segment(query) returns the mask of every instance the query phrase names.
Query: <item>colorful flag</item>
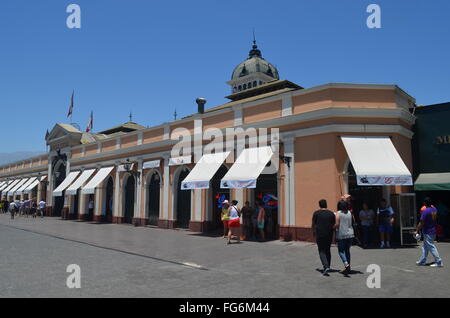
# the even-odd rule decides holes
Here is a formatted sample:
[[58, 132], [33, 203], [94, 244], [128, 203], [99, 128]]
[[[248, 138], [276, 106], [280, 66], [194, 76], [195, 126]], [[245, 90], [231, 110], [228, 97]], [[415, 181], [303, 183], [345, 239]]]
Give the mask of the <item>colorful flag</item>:
[[68, 112], [67, 117], [71, 116], [73, 112], [74, 102], [74, 90], [71, 97], [71, 100]]
[[91, 111], [90, 119], [89, 120], [86, 130], [86, 132], [88, 132], [92, 131], [93, 127], [93, 111]]

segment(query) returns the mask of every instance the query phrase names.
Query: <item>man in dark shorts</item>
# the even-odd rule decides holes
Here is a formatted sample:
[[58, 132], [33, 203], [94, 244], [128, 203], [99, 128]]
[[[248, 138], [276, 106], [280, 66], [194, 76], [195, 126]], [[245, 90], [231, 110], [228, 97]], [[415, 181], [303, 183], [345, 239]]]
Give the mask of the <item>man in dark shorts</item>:
[[334, 228], [335, 222], [336, 224], [335, 214], [327, 209], [327, 201], [323, 199], [319, 201], [319, 205], [320, 209], [314, 212], [312, 220], [312, 224], [313, 234], [316, 239], [317, 244], [320, 258], [323, 268], [322, 274], [325, 276], [329, 276], [328, 273], [330, 269], [331, 263], [331, 245], [333, 237]]

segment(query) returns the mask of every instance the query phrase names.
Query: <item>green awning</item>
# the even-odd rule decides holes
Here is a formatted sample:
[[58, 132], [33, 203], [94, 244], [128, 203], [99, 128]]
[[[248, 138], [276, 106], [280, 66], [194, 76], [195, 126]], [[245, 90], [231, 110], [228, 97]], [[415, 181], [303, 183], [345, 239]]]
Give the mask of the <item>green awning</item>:
[[450, 190], [450, 173], [423, 173], [425, 174], [420, 174], [416, 181], [413, 188], [417, 191], [427, 191]]

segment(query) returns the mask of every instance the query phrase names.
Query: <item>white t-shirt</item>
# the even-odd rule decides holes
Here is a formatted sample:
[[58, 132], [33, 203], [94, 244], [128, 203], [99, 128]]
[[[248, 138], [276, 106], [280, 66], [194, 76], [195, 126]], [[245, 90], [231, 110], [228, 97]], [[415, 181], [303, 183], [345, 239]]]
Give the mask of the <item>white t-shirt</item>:
[[40, 209], [44, 209], [46, 204], [46, 202], [42, 201], [39, 202], [39, 207]]
[[229, 213], [229, 219], [237, 219], [239, 218], [239, 214], [237, 208], [235, 206], [231, 206]]

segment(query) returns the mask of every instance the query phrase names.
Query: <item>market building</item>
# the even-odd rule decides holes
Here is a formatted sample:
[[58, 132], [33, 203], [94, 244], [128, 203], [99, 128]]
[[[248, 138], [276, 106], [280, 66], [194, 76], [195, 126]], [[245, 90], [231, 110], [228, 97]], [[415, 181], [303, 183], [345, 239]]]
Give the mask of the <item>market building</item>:
[[[311, 217], [322, 197], [328, 200], [330, 208], [334, 208], [343, 194], [350, 193], [355, 197], [355, 209], [364, 200], [375, 206], [381, 197], [388, 199], [395, 195], [412, 192], [412, 127], [416, 118], [409, 110], [415, 107], [415, 99], [396, 85], [333, 83], [307, 88], [280, 78], [277, 68], [267, 61], [254, 42], [248, 57], [233, 70], [231, 79], [227, 82], [230, 86], [229, 103], [205, 109], [205, 100], [198, 99], [197, 112], [187, 117], [148, 128], [131, 122], [97, 133], [85, 133], [68, 124], [56, 124], [47, 137], [48, 154], [0, 166], [0, 190], [3, 198], [14, 199], [26, 198], [45, 199], [47, 203], [47, 214], [65, 218], [142, 225], [154, 225], [163, 228], [187, 228], [196, 232], [209, 232], [220, 228], [220, 202], [226, 198], [237, 199], [240, 205], [247, 200], [253, 204], [256, 198], [262, 198], [273, 217], [273, 231], [279, 239], [312, 240]], [[194, 154], [173, 157], [172, 148], [180, 141], [172, 136], [181, 129], [192, 134], [192, 148], [195, 152], [205, 147], [204, 132], [219, 131], [227, 138], [230, 128], [243, 130], [256, 129], [259, 134], [268, 131], [267, 137], [258, 136], [257, 145], [248, 139], [242, 152], [235, 153], [239, 147], [233, 141], [232, 148], [195, 158]], [[257, 154], [257, 162], [246, 161], [244, 157]], [[225, 142], [215, 140], [217, 146]], [[212, 156], [215, 162], [207, 163]]]

